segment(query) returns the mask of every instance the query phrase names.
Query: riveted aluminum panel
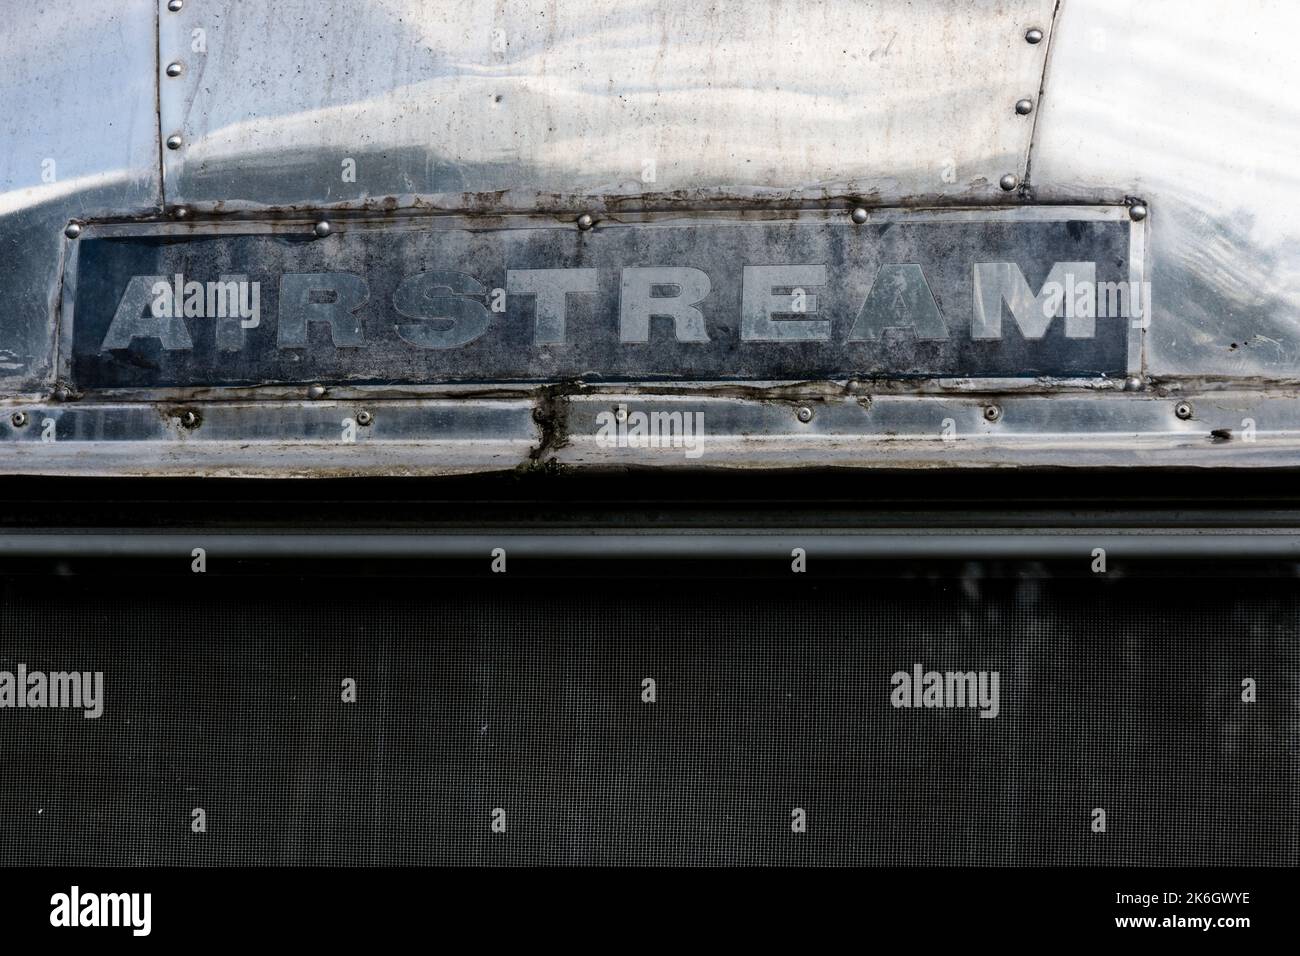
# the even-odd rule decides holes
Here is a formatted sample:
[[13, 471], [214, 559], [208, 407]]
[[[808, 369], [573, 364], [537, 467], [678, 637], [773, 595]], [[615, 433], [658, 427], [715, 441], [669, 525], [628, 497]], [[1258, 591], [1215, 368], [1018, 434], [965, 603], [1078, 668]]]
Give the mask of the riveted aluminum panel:
[[55, 317], [64, 243], [62, 232], [69, 220], [110, 215], [125, 216], [158, 211], [161, 200], [154, 75], [155, 71], [157, 0], [122, 0], [112, 3], [88, 3], [83, 0], [44, 0], [39, 3], [6, 3], [0, 37], [0, 300], [0, 391], [35, 389], [47, 384], [52, 369]]
[[[664, 468], [672, 469], [869, 468], [996, 468], [1020, 466], [1117, 467], [1283, 467], [1300, 458], [1300, 400], [1246, 391], [1194, 395], [1187, 419], [1178, 414], [1179, 403], [1156, 395], [1109, 390], [1103, 392], [960, 394], [875, 394], [847, 383], [792, 389], [727, 386], [649, 389], [584, 388], [565, 391], [467, 392], [435, 398], [390, 400], [374, 388], [338, 389], [315, 401], [248, 401], [11, 403], [0, 418], [0, 473], [11, 474], [277, 476], [434, 475], [513, 470]], [[651, 415], [673, 424], [647, 432], [634, 426]]]
[[884, 203], [917, 200], [1000, 200], [1000, 176], [1023, 173], [1033, 118], [1016, 114], [1014, 103], [1039, 91], [1046, 47], [1024, 42], [1026, 28], [1050, 30], [1055, 0], [921, 0], [907, 4], [870, 0], [695, 3], [690, 0], [592, 0], [588, 2], [375, 0], [281, 0], [270, 4], [201, 0], [172, 13], [160, 0], [160, 125], [180, 146], [163, 155], [167, 201], [218, 210], [295, 205], [425, 206], [494, 212], [633, 201], [639, 205], [685, 204], [704, 198], [811, 200], [846, 194]]
[[1036, 197], [1050, 201], [1137, 196], [1151, 202], [1149, 249], [1153, 312], [1148, 338], [1148, 369], [1153, 375], [1288, 379], [1300, 377], [1300, 179], [1295, 170], [1300, 148], [1300, 59], [1294, 47], [1300, 28], [1300, 6], [1279, 0], [1143, 0], [1091, 0], [1063, 3], [1052, 42], [1045, 93], [1037, 125], [1030, 177]]
[[[161, 0], [105, 6], [59, 2], [11, 11], [0, 72], [15, 119], [0, 158], [0, 281], [9, 311], [0, 320], [0, 472], [111, 474], [423, 474], [551, 465], [667, 467], [1089, 465], [1292, 465], [1300, 451], [1300, 418], [1290, 386], [1300, 361], [1296, 178], [1290, 173], [1300, 116], [1284, 94], [1295, 82], [1294, 7], [1266, 0], [1240, 3], [1007, 2], [734, 2], [458, 3], [189, 0], [175, 13]], [[342, 261], [362, 218], [396, 230], [431, 207], [455, 212], [464, 253], [492, 251], [485, 287], [501, 286], [505, 269], [554, 261], [505, 257], [511, 216], [543, 217], [551, 254], [610, 241], [645, 217], [738, 216], [757, 237], [783, 217], [820, 217], [846, 231], [852, 206], [899, 215], [987, 216], [1008, 203], [1049, 219], [1062, 206], [1109, 204], [1116, 217], [1139, 197], [1150, 217], [1129, 227], [1128, 279], [1151, 279], [1151, 327], [1128, 336], [1127, 362], [985, 364], [828, 361], [686, 363], [684, 353], [624, 367], [535, 347], [536, 304], [516, 312], [518, 338], [471, 360], [427, 369], [381, 361], [368, 370], [315, 364], [221, 376], [215, 366], [168, 377], [144, 364], [119, 377], [74, 368], [77, 304], [77, 243], [61, 238], [68, 219], [85, 219], [87, 246], [109, 226], [177, 235], [265, 227], [310, 249], [310, 225], [332, 207], [367, 208], [366, 214], [329, 213], [335, 232], [311, 254]], [[606, 441], [615, 414], [705, 414], [703, 453]], [[737, 245], [690, 238], [718, 269], [743, 266]], [[841, 329], [856, 307], [812, 288]], [[607, 276], [600, 307], [572, 295], [575, 322], [614, 303]], [[577, 212], [595, 213], [597, 227], [583, 238], [572, 226]], [[872, 273], [869, 249], [834, 261]], [[1007, 192], [997, 182], [1006, 172], [1029, 182]], [[1043, 29], [1043, 43], [1025, 42], [1028, 27]]]
[[[206, 404], [86, 403], [21, 405], [22, 425], [9, 415], [0, 417], [0, 474], [148, 475], [282, 477], [353, 475], [438, 475], [507, 470], [530, 465], [532, 450], [541, 443], [541, 430], [533, 415], [534, 403], [522, 397], [514, 400], [472, 400], [377, 403], [323, 401], [307, 403], [243, 403], [235, 401]], [[186, 410], [195, 413], [187, 425]]]

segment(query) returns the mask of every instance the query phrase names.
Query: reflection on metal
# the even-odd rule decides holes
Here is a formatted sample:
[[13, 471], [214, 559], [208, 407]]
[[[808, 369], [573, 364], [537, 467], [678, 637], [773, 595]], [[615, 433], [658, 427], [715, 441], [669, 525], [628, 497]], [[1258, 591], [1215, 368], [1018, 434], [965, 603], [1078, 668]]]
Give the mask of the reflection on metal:
[[[542, 465], [737, 465], [1296, 464], [1300, 421], [1289, 393], [1300, 371], [1300, 105], [1286, 94], [1300, 79], [1292, 38], [1300, 29], [1300, 7], [1274, 2], [942, 0], [775, 0], [759, 14], [742, 0], [703, 5], [682, 0], [462, 0], [117, 1], [13, 4], [0, 35], [0, 95], [8, 118], [0, 158], [0, 472], [320, 474], [448, 471]], [[299, 380], [207, 390], [199, 378], [170, 388], [88, 389], [56, 361], [74, 327], [61, 283], [106, 220], [162, 222], [197, 235], [231, 214], [277, 221], [324, 255], [344, 255], [356, 210], [392, 219], [439, 210], [480, 220], [485, 236], [508, 214], [546, 215], [554, 232], [593, 246], [615, 240], [636, 211], [698, 216], [721, 208], [758, 223], [796, 209], [831, 217], [870, 237], [885, 208], [1111, 206], [1131, 222], [1128, 280], [1151, 283], [1150, 309], [1122, 360], [1080, 380], [1010, 368], [1001, 383], [951, 365], [858, 379], [828, 365], [740, 371], [663, 369], [691, 384], [583, 386], [560, 370], [512, 383], [442, 388], [404, 382], [400, 368], [370, 385], [305, 370]], [[634, 413], [664, 400], [707, 414], [704, 456], [688, 462], [668, 449], [604, 446], [592, 438], [612, 400]], [[883, 278], [918, 316], [927, 310], [908, 260], [890, 262]], [[533, 263], [504, 262], [521, 297], [554, 290]], [[560, 347], [561, 314], [538, 305], [535, 343]], [[342, 418], [357, 420], [361, 400], [374, 419], [355, 443], [330, 441]], [[695, 263], [678, 259], [624, 265], [672, 270], [690, 292]], [[863, 315], [863, 342], [889, 319], [879, 301], [840, 323]], [[715, 331], [679, 312], [683, 336]], [[733, 256], [737, 269], [792, 264]], [[571, 280], [590, 289], [583, 266]]]
[[[191, 404], [79, 401], [64, 403], [23, 402], [26, 428], [0, 417], [0, 448], [6, 472], [18, 474], [295, 476], [300, 475], [439, 475], [481, 471], [580, 468], [698, 468], [845, 467], [972, 468], [1020, 466], [1135, 467], [1275, 467], [1293, 464], [1300, 453], [1300, 400], [1238, 391], [1197, 393], [1194, 416], [1183, 418], [1179, 401], [1151, 391], [1050, 394], [1001, 390], [960, 395], [873, 392], [851, 382], [800, 387], [708, 384], [699, 387], [623, 390], [611, 387], [459, 393], [414, 400], [385, 398], [382, 388], [317, 389], [282, 400], [203, 402], [198, 427], [187, 427], [184, 414]], [[636, 441], [637, 422], [663, 420], [659, 441]], [[681, 422], [698, 422], [698, 429], [679, 441]], [[372, 416], [368, 427], [357, 427], [363, 411]]]
[[1300, 4], [1253, 0], [1230, 3], [1180, 0], [1090, 0], [1063, 3], [1053, 32], [1044, 99], [1038, 114], [1030, 177], [1038, 201], [1122, 200], [1138, 196], [1150, 203], [1150, 275], [1154, 310], [1148, 340], [1149, 370], [1156, 376], [1212, 376], [1245, 381], [1300, 378], [1300, 182], [1295, 161], [1300, 152], [1300, 99], [1290, 93], [1300, 85], [1300, 62], [1293, 39], [1300, 31]]
[[[1025, 25], [1050, 25], [1056, 0], [925, 0], [907, 5], [883, 0], [782, 0], [757, 11], [749, 0], [562, 0], [432, 3], [421, 0], [279, 0], [272, 4], [206, 0], [158, 21], [162, 60], [195, 58], [195, 66], [159, 90], [162, 128], [184, 136], [186, 147], [163, 158], [167, 200], [222, 211], [292, 205], [411, 206], [500, 211], [590, 207], [584, 197], [600, 197], [601, 205], [759, 199], [808, 201], [859, 194], [880, 203], [941, 199], [988, 200], [1002, 171], [1024, 169], [1030, 128], [996, 108], [1040, 86], [1046, 48], [1023, 43]], [[191, 54], [195, 30], [201, 30], [207, 52]]]
[[[156, 0], [124, 0], [112, 3], [86, 3], [82, 0], [51, 0], [47, 2], [6, 4], [0, 42], [0, 232], [0, 394], [51, 389], [54, 327], [66, 228], [71, 221], [155, 213], [160, 207], [159, 139], [157, 123]], [[75, 68], [52, 68], [52, 64], [75, 64]]]
[[489, 534], [457, 531], [440, 532], [302, 531], [290, 528], [248, 530], [210, 529], [54, 528], [37, 532], [7, 530], [0, 532], [0, 558], [71, 558], [82, 560], [121, 558], [190, 559], [197, 541], [211, 558], [273, 560], [349, 560], [438, 559], [480, 560], [502, 548], [513, 559], [581, 560], [732, 559], [787, 563], [796, 547], [817, 560], [968, 560], [972, 561], [1029, 560], [1078, 561], [1102, 548], [1110, 561], [1175, 560], [1300, 560], [1300, 534], [1293, 527], [1271, 531], [1248, 526], [1182, 530], [1093, 526], [1084, 531], [1069, 529], [1011, 530], [999, 527], [929, 527], [846, 531], [815, 527], [784, 528], [771, 532], [710, 525], [679, 532], [649, 528], [630, 533], [611, 530], [608, 524], [554, 531], [495, 530]]

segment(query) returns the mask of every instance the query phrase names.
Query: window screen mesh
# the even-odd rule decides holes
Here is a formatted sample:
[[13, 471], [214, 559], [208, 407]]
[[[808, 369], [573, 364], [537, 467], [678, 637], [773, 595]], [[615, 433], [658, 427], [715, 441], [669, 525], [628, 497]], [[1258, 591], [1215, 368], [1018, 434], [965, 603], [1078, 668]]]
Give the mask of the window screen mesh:
[[[323, 579], [7, 580], [0, 669], [103, 671], [103, 716], [86, 720], [76, 708], [0, 710], [0, 861], [11, 864], [655, 863], [660, 864], [1295, 864], [1298, 598], [1290, 581], [982, 579], [787, 581], [616, 579], [489, 581]], [[891, 675], [920, 665], [926, 670], [999, 672], [998, 716], [981, 719], [978, 707], [902, 708], [891, 705]], [[342, 701], [344, 680], [356, 681], [356, 703]], [[194, 809], [203, 808], [207, 832], [193, 832]], [[1256, 683], [1256, 702], [1242, 702], [1245, 679]], [[1095, 809], [1105, 809], [1106, 832], [1094, 832]]]

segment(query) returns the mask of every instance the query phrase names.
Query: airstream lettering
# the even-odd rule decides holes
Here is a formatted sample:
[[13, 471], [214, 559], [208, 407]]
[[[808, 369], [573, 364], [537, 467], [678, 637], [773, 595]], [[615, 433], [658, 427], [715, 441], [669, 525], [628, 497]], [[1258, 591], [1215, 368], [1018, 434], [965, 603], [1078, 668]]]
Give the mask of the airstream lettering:
[[[1015, 262], [974, 263], [972, 268], [974, 308], [969, 321], [973, 339], [1001, 339], [1003, 312], [1008, 311], [1026, 339], [1043, 339], [1053, 319], [1064, 314], [1066, 336], [1090, 339], [1095, 333], [1096, 308], [1078, 308], [1057, 290], [1066, 286], [1095, 290], [1094, 262], [1054, 263], [1042, 291], [1035, 293]], [[396, 336], [415, 349], [450, 349], [466, 345], [487, 333], [494, 317], [485, 301], [491, 290], [479, 278], [459, 271], [435, 270], [404, 277], [391, 298], [392, 310], [404, 320], [395, 322]], [[819, 308], [816, 290], [831, 282], [826, 264], [743, 266], [739, 341], [791, 343], [832, 341], [831, 322]], [[620, 270], [617, 334], [620, 344], [648, 343], [652, 317], [671, 319], [666, 332], [682, 343], [709, 342], [705, 313], [712, 283], [706, 271], [688, 267], [630, 267]], [[357, 312], [371, 298], [366, 277], [350, 273], [292, 273], [279, 277], [278, 347], [305, 348], [309, 323], [325, 324], [335, 348], [366, 345]], [[914, 264], [883, 264], [869, 288], [846, 335], [849, 342], [872, 341], [890, 332], [908, 333], [920, 340], [946, 340], [950, 332], [921, 266]], [[180, 316], [227, 318], [225, 309], [206, 317], [202, 309], [159, 308], [156, 298], [144, 309], [145, 291], [170, 293], [172, 287], [160, 276], [132, 276], [99, 347], [101, 351], [128, 348], [135, 339], [156, 338], [166, 350], [192, 349], [192, 340]], [[534, 345], [565, 344], [569, 296], [597, 293], [597, 269], [506, 270], [506, 294], [534, 299]], [[220, 288], [222, 284], [190, 282], [198, 290]], [[182, 275], [175, 276], [175, 287], [186, 288]], [[255, 314], [231, 309], [231, 318]], [[232, 339], [230, 349], [243, 347], [243, 339]], [[252, 294], [256, 303], [259, 283], [251, 282]]]
[[1121, 207], [1056, 207], [1050, 210], [934, 211], [916, 218], [856, 220], [809, 212], [782, 219], [706, 216], [644, 221], [596, 221], [585, 229], [529, 217], [495, 224], [432, 215], [401, 224], [356, 219], [301, 236], [274, 224], [92, 225], [76, 239], [70, 318], [59, 333], [71, 336], [69, 380], [84, 388], [220, 387], [309, 382], [412, 384], [583, 381], [758, 381], [935, 376], [988, 377], [1121, 377], [1130, 369], [1132, 325], [1107, 307], [1135, 297], [1104, 291], [1129, 281], [1135, 225]]

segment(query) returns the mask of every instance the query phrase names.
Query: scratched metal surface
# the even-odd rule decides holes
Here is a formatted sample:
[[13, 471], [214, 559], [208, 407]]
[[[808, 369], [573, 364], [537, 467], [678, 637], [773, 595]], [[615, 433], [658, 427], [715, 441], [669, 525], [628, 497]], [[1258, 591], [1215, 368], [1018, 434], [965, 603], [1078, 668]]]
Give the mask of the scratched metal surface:
[[[77, 269], [71, 322], [69, 382], [77, 389], [312, 383], [401, 385], [477, 382], [733, 381], [1016, 376], [1101, 377], [1124, 380], [1132, 321], [1126, 314], [1091, 316], [1086, 323], [1044, 318], [1040, 305], [998, 320], [1003, 304], [984, 309], [971, 272], [1013, 262], [1019, 270], [1004, 287], [1043, 288], [1057, 262], [1090, 261], [1096, 282], [1125, 283], [1129, 273], [1130, 224], [1122, 209], [1058, 207], [1052, 218], [1005, 214], [980, 221], [945, 216], [857, 225], [842, 215], [752, 221], [742, 217], [653, 217], [641, 222], [608, 222], [584, 232], [568, 223], [439, 219], [392, 228], [353, 222], [322, 240], [291, 233], [241, 234], [237, 225], [215, 232], [89, 231], [76, 243]], [[180, 314], [188, 283], [215, 283], [245, 275], [244, 318], [201, 316], [208, 303], [190, 297], [191, 315]], [[172, 294], [176, 314], [157, 319], [150, 311], [157, 287]], [[502, 311], [490, 309], [497, 289]]]
[[[719, 196], [809, 201], [850, 194], [885, 204], [921, 199], [978, 200], [1000, 196], [999, 177], [1023, 169], [1033, 122], [1012, 110], [1013, 101], [1038, 90], [1046, 49], [1023, 42], [1025, 24], [1050, 24], [1053, 0], [923, 0], [907, 4], [837, 0], [754, 4], [745, 0], [699, 3], [686, 0], [454, 0], [377, 0], [368, 2], [189, 0], [180, 12], [161, 16], [161, 57], [182, 66], [180, 77], [161, 76], [161, 127], [185, 143], [163, 157], [167, 201], [201, 209], [336, 204], [500, 210], [551, 209], [561, 203], [690, 202]], [[344, 178], [345, 160], [355, 160], [355, 182]], [[197, 29], [207, 53], [194, 52]]]
[[1150, 270], [1154, 314], [1146, 348], [1152, 375], [1291, 380], [1300, 377], [1300, 173], [1300, 101], [1294, 94], [1300, 76], [1294, 38], [1300, 31], [1300, 5], [1284, 0], [1233, 2], [1190, 0], [1068, 0], [1061, 6], [1033, 151], [1031, 179], [1036, 197], [1049, 202], [1141, 196], [1150, 203]]
[[[719, 459], [761, 467], [789, 435], [828, 434], [780, 457], [782, 464], [1022, 464], [1044, 459], [1083, 464], [1285, 464], [1300, 460], [1300, 422], [1289, 408], [1300, 355], [1300, 178], [1294, 174], [1300, 114], [1291, 97], [1300, 67], [1289, 46], [1300, 12], [1279, 0], [966, 2], [775, 2], [766, 6], [653, 2], [459, 3], [187, 0], [176, 14], [161, 0], [10, 4], [0, 42], [0, 290], [5, 307], [0, 317], [0, 470], [114, 473], [433, 473], [571, 458], [626, 461], [631, 450], [582, 452], [580, 402], [607, 398], [557, 382], [504, 396], [474, 396], [534, 411], [503, 440], [484, 432], [440, 432], [431, 398], [415, 397], [390, 450], [325, 445], [316, 419], [358, 409], [312, 406], [299, 390], [207, 409], [214, 396], [126, 394], [111, 402], [79, 397], [58, 380], [56, 334], [70, 220], [174, 218], [185, 203], [190, 222], [236, 211], [267, 218], [361, 209], [383, 215], [440, 209], [476, 215], [520, 211], [611, 216], [642, 207], [691, 213], [738, 206], [768, 214], [789, 208], [980, 206], [1146, 202], [1143, 260], [1154, 306], [1139, 378], [1126, 393], [1109, 380], [974, 381], [958, 375], [909, 386], [755, 382], [727, 393], [699, 382], [696, 393], [735, 405]], [[204, 411], [200, 428], [181, 428], [177, 401]], [[960, 426], [939, 445], [933, 413]], [[418, 452], [446, 441], [459, 449], [445, 458]], [[891, 407], [908, 425], [859, 411]], [[805, 406], [816, 415], [807, 422], [785, 417]], [[326, 401], [360, 401], [343, 387]], [[1005, 192], [997, 181], [1009, 172], [1019, 185]]]
[[50, 390], [55, 320], [64, 247], [63, 228], [70, 219], [147, 214], [161, 209], [161, 179], [155, 100], [156, 3], [152, 0], [125, 0], [119, 3], [85, 3], [80, 0], [53, 0], [39, 4], [5, 3], [0, 34], [0, 299], [0, 395]]

